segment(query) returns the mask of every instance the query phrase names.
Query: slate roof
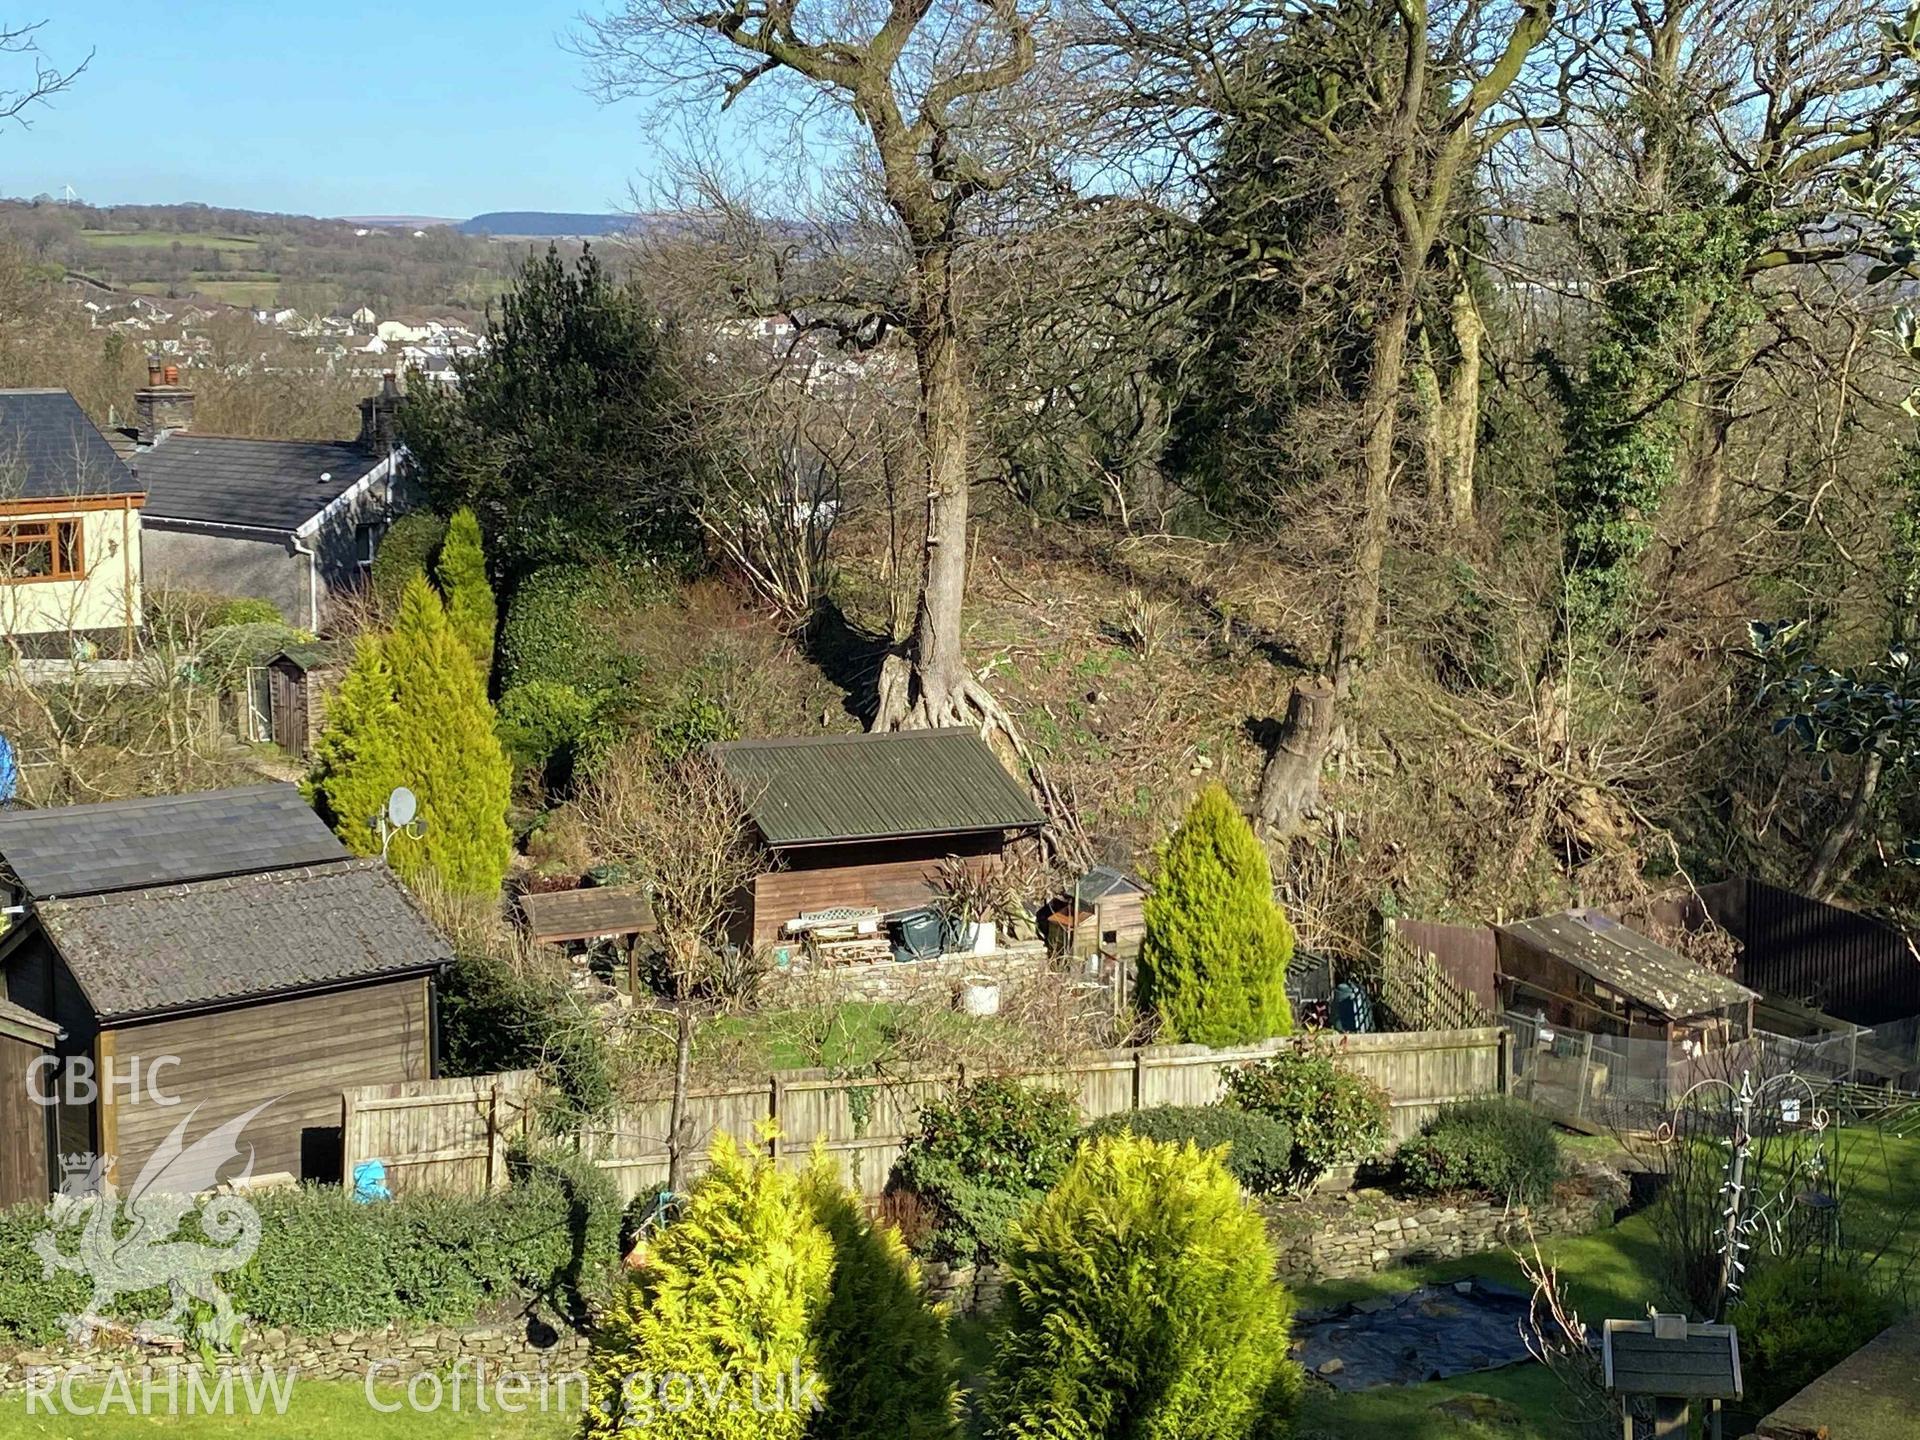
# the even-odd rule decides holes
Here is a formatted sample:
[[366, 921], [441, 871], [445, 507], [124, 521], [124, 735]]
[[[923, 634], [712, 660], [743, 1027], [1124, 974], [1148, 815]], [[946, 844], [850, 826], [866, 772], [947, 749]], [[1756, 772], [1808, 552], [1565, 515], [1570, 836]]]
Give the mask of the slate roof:
[[974, 730], [958, 728], [743, 741], [712, 745], [708, 749], [741, 791], [751, 815], [767, 844], [772, 847], [1035, 828], [1044, 818]]
[[1577, 909], [1502, 926], [1501, 931], [1535, 950], [1562, 961], [1643, 1006], [1675, 1020], [1700, 1015], [1758, 998], [1755, 991], [1712, 973], [1598, 911]]
[[346, 862], [61, 900], [36, 906], [37, 917], [103, 1023], [430, 970], [451, 960], [451, 949], [383, 861], [357, 858]]
[[346, 849], [290, 783], [44, 809], [0, 811], [0, 862], [37, 901], [294, 866], [336, 862], [349, 858]]
[[0, 499], [69, 499], [90, 496], [139, 494], [142, 487], [108, 441], [67, 391], [56, 389], [0, 389]]
[[256, 528], [291, 534], [299, 529], [381, 463], [381, 458], [355, 444], [227, 438], [176, 432], [134, 458], [134, 468], [148, 492], [143, 524], [195, 521]]

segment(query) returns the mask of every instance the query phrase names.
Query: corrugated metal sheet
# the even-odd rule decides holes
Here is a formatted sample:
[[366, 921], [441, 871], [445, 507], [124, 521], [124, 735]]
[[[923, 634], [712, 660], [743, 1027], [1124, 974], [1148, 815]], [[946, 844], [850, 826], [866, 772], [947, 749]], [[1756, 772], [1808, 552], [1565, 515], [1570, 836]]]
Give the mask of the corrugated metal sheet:
[[765, 842], [775, 847], [1038, 827], [1044, 820], [1023, 788], [1009, 775], [977, 733], [964, 727], [944, 729], [731, 742], [708, 748], [740, 789]]
[[1716, 975], [1600, 913], [1588, 910], [1572, 910], [1561, 914], [1539, 917], [1500, 927], [1502, 932], [1535, 951], [1566, 963], [1649, 1009], [1678, 1020], [1751, 1001], [1755, 992], [1731, 980]]
[[1903, 932], [1872, 918], [1750, 877], [1737, 907], [1729, 904], [1714, 917], [1744, 944], [1737, 974], [1749, 986], [1805, 1003], [1859, 1025], [1875, 1026], [1920, 1015], [1920, 961]]

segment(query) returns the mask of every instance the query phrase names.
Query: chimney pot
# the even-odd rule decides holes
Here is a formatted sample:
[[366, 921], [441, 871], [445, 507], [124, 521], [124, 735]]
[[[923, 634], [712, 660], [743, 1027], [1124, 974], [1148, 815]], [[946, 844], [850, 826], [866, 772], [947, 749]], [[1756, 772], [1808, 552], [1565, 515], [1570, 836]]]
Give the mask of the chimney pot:
[[164, 367], [163, 379], [166, 386], [175, 386], [179, 384], [180, 373], [177, 365], [168, 365]]

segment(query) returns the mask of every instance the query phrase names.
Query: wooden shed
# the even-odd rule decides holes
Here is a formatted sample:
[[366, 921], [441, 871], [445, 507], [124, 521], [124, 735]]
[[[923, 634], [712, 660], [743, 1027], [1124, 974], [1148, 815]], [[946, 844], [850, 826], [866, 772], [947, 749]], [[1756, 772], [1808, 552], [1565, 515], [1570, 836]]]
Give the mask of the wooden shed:
[[0, 997], [0, 1074], [6, 1078], [0, 1089], [0, 1210], [25, 1201], [44, 1201], [56, 1179], [57, 1159], [52, 1150], [52, 1113], [44, 1101], [48, 1092], [39, 1082], [57, 1042], [59, 1027], [54, 1023]]
[[1139, 878], [1114, 866], [1096, 865], [1079, 877], [1051, 905], [1046, 914], [1048, 947], [1054, 952], [1082, 956], [1105, 955], [1128, 961], [1137, 960], [1145, 932], [1143, 905], [1149, 887]]
[[1544, 1016], [1551, 1024], [1589, 1033], [1678, 1042], [1692, 1040], [1713, 1049], [1751, 1033], [1755, 992], [1724, 976], [1717, 975], [1598, 911], [1577, 909], [1497, 927], [1495, 937], [1501, 1009]]
[[243, 1134], [255, 1173], [338, 1180], [342, 1090], [348, 1087], [432, 1078], [434, 1063], [434, 976], [451, 958], [450, 946], [383, 862], [350, 855], [289, 784], [0, 814], [0, 871], [25, 915], [0, 941], [0, 975], [8, 1002], [57, 1027], [53, 1142], [58, 1153], [101, 1156], [109, 1177], [128, 1184], [185, 1120], [187, 1143], [260, 1107]]
[[739, 790], [771, 865], [743, 899], [737, 933], [742, 940], [759, 947], [779, 940], [788, 922], [808, 913], [844, 909], [892, 913], [926, 905], [936, 897], [937, 868], [948, 855], [983, 862], [1002, 857], [1011, 840], [1039, 829], [1044, 820], [1025, 789], [1014, 780], [975, 730], [960, 728], [755, 740], [712, 745], [708, 750]]
[[288, 647], [270, 658], [264, 667], [268, 733], [254, 738], [268, 739], [303, 761], [311, 756], [313, 744], [324, 727], [327, 704], [343, 673], [344, 663], [337, 648], [322, 641]]

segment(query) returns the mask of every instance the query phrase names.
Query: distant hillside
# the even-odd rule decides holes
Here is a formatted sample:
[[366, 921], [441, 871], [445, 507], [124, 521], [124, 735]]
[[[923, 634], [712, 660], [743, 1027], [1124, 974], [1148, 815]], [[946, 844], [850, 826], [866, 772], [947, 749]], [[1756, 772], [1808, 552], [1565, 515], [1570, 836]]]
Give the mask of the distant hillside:
[[612, 214], [587, 214], [533, 211], [504, 211], [481, 214], [462, 223], [457, 227], [461, 232], [471, 235], [555, 237], [572, 236], [592, 237], [624, 233], [637, 225], [634, 216]]

